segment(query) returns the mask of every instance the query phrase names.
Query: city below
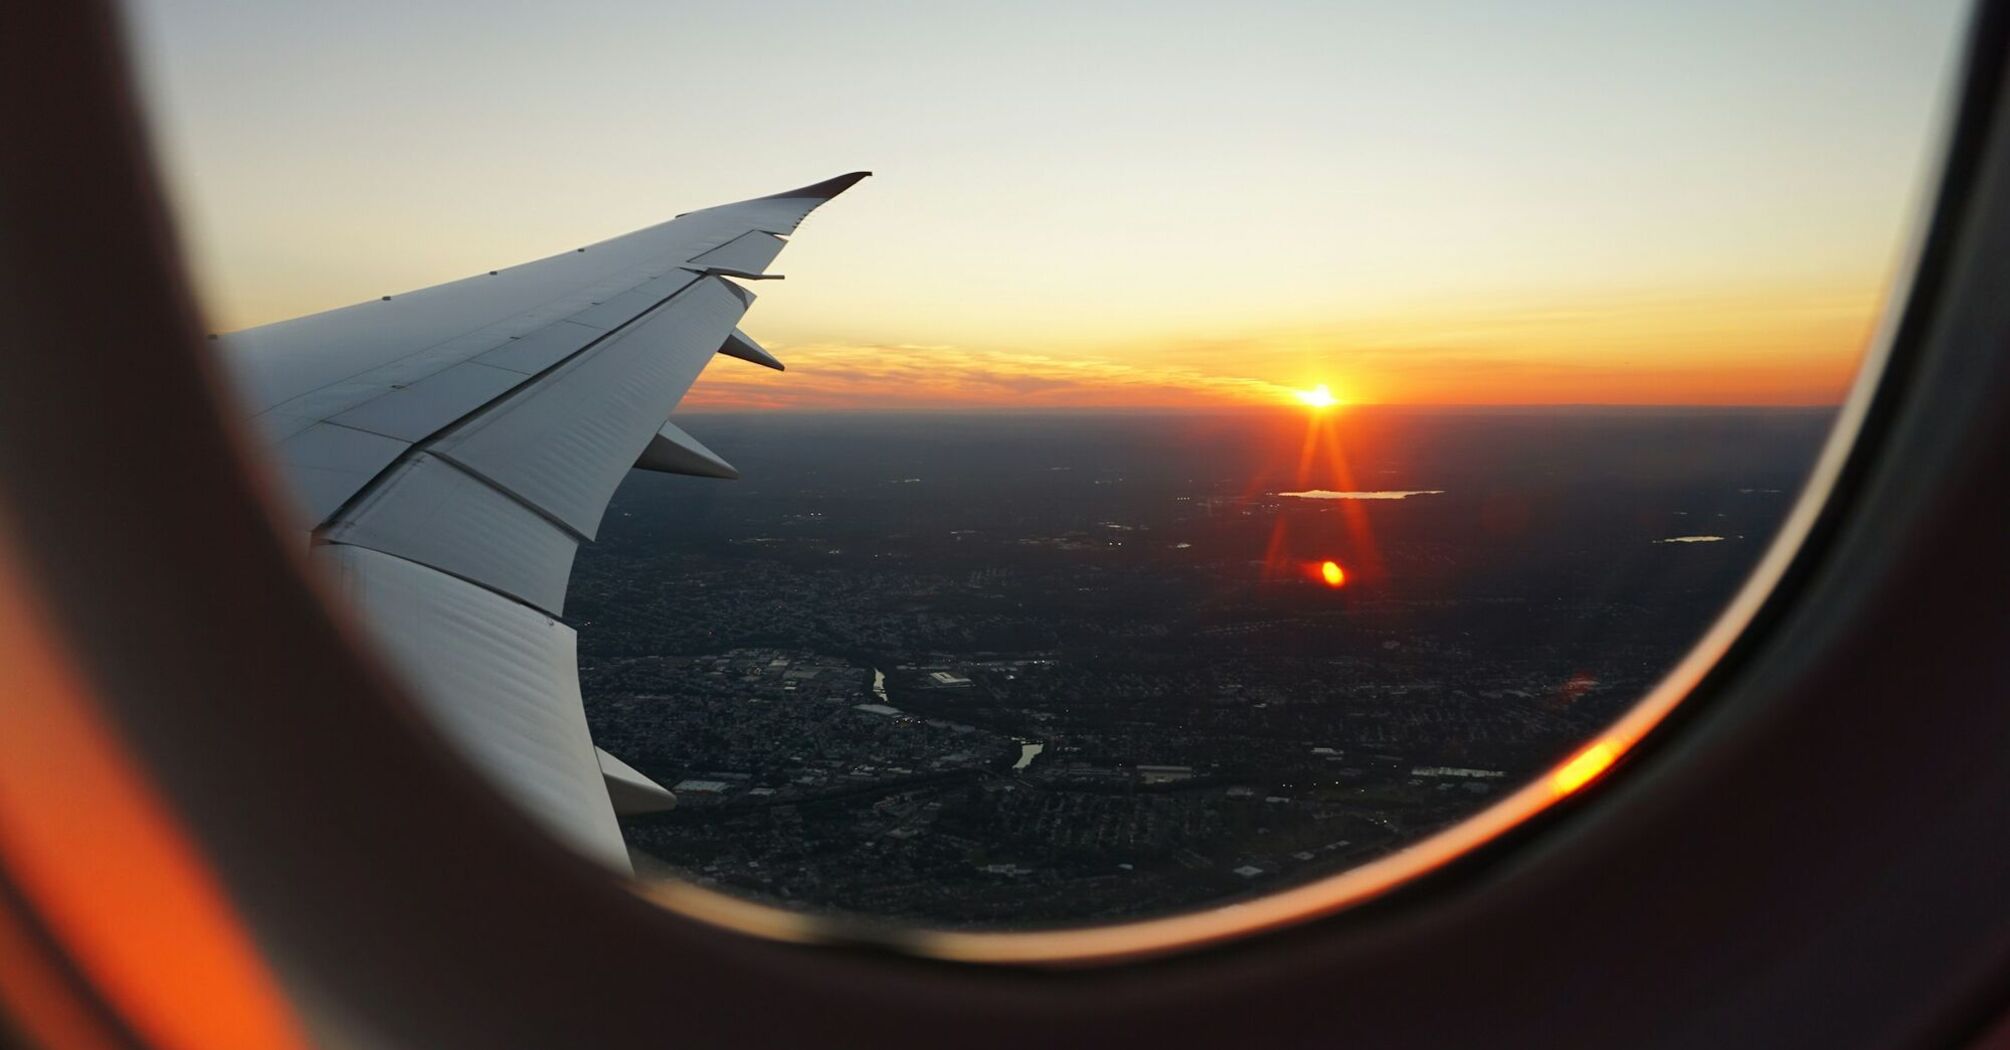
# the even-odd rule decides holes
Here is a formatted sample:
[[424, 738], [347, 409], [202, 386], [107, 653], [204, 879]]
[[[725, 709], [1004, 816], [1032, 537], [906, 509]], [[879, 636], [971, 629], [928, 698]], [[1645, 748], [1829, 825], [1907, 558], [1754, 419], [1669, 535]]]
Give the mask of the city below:
[[677, 792], [676, 809], [623, 821], [640, 872], [667, 874], [769, 903], [961, 928], [1049, 926], [1161, 915], [1305, 882], [1392, 852], [1474, 812], [1568, 755], [1652, 686], [1721, 610], [1782, 519], [1832, 416], [1827, 409], [1379, 409], [1209, 415], [897, 416], [695, 415], [685, 425], [743, 470], [732, 484], [634, 474], [575, 567], [568, 618], [580, 631], [582, 685], [596, 742]]

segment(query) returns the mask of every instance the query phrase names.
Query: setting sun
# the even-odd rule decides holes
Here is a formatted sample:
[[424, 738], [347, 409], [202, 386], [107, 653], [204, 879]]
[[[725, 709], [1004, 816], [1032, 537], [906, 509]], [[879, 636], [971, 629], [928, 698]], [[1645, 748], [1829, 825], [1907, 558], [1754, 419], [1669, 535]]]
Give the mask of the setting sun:
[[1320, 567], [1319, 571], [1321, 579], [1329, 587], [1338, 588], [1345, 584], [1346, 577], [1345, 572], [1337, 562], [1328, 559]]
[[1320, 384], [1309, 390], [1300, 390], [1294, 391], [1295, 397], [1305, 405], [1315, 408], [1323, 408], [1335, 406], [1340, 402], [1326, 384]]

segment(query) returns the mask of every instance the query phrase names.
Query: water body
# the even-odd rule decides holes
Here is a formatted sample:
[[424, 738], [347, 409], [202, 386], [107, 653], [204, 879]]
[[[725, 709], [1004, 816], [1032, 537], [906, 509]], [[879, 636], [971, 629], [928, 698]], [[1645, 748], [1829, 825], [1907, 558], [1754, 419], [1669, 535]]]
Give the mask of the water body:
[[1030, 766], [1034, 759], [1045, 750], [1045, 744], [1034, 742], [1022, 742], [1020, 756], [1011, 768], [1015, 770], [1023, 770]]

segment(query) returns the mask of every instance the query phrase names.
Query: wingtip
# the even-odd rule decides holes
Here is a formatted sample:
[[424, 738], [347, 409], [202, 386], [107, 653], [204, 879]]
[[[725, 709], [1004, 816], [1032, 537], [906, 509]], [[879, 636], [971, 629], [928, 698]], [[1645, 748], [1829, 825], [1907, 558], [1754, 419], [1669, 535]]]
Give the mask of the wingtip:
[[868, 171], [856, 171], [792, 190], [771, 194], [761, 199], [814, 198], [828, 201], [873, 174]]

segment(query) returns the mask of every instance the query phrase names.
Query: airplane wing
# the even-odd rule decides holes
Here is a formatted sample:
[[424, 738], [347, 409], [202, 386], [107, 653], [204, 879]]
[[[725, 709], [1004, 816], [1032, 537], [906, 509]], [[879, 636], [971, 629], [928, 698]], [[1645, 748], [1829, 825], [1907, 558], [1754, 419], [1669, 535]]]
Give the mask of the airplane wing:
[[216, 338], [241, 397], [267, 443], [319, 561], [450, 737], [529, 812], [587, 855], [630, 869], [615, 814], [666, 808], [670, 794], [590, 741], [578, 684], [574, 631], [560, 620], [575, 549], [596, 534], [607, 503], [630, 467], [730, 479], [733, 468], [666, 418], [711, 358], [718, 352], [778, 369], [783, 365], [736, 327], [755, 296], [735, 280], [759, 280], [804, 216], [869, 174], [859, 171], [795, 190], [689, 213], [646, 229], [516, 267]]

